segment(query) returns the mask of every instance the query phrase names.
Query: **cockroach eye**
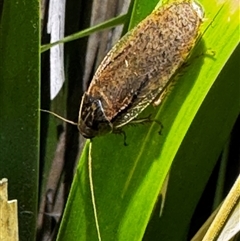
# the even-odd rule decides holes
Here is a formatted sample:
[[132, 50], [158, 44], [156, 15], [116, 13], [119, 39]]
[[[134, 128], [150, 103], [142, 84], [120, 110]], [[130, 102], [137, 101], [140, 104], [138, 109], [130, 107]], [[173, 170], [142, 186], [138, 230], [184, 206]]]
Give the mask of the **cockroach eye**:
[[[81, 116], [79, 113], [78, 128], [80, 132], [85, 138], [89, 138], [90, 139], [100, 134], [101, 135], [111, 132], [112, 128], [111, 124], [107, 119], [104, 113], [102, 106], [101, 100], [90, 96], [86, 93], [83, 94], [80, 110]], [[82, 109], [82, 106], [84, 106], [84, 109]]]

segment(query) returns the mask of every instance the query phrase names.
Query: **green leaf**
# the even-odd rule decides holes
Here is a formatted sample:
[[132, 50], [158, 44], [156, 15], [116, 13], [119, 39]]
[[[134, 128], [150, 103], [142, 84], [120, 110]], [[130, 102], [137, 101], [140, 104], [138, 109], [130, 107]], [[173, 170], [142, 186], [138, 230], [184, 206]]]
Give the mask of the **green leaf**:
[[56, 42], [49, 44], [43, 45], [41, 48], [41, 52], [44, 52], [48, 50], [52, 47], [59, 44], [64, 43], [65, 43], [81, 38], [88, 36], [93, 33], [99, 31], [110, 28], [112, 28], [123, 23], [123, 22], [126, 18], [126, 15], [122, 15], [106, 21], [95, 26], [89, 28], [82, 31], [80, 31], [64, 38]]
[[[201, 4], [205, 7], [206, 19], [202, 27], [203, 37], [197, 45], [187, 66], [181, 69], [181, 74], [173, 88], [159, 108], [150, 107], [140, 116], [147, 117], [150, 113], [163, 123], [162, 135], [158, 135], [159, 126], [154, 123], [147, 125], [140, 125], [134, 128], [126, 128], [128, 146], [124, 147], [122, 137], [117, 135], [109, 135], [93, 139], [92, 156], [93, 182], [101, 236], [103, 240], [142, 240], [145, 232], [145, 240], [186, 240], [187, 232], [193, 212], [224, 144], [239, 113], [239, 91], [238, 68], [236, 64], [239, 53], [237, 46], [239, 41], [238, 30], [239, 25], [238, 21], [239, 7], [234, 1], [210, 1], [202, 0]], [[78, 167], [62, 222], [58, 240], [98, 240], [89, 185], [88, 162], [88, 150], [89, 142], [87, 142]], [[154, 215], [149, 223], [150, 218], [167, 174], [168, 178], [166, 193], [162, 196], [161, 211], [160, 215]], [[211, 49], [216, 55], [208, 55]]]
[[40, 60], [39, 49], [39, 1], [28, 1], [27, 4], [22, 1], [9, 0], [3, 2], [3, 9], [1, 18], [0, 39], [0, 101], [1, 105], [0, 118], [0, 147], [0, 178], [8, 178], [9, 199], [18, 199], [19, 232], [19, 240], [35, 240], [36, 230], [36, 218], [38, 198], [39, 136], [39, 65]]

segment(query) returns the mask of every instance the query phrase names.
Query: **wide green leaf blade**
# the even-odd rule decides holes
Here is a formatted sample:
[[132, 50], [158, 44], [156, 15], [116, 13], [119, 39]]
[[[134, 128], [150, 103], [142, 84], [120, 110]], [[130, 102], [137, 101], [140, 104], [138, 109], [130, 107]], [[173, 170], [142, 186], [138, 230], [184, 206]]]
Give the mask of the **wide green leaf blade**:
[[1, 17], [0, 36], [0, 104], [1, 102], [0, 114], [0, 178], [8, 178], [9, 199], [18, 199], [19, 240], [35, 240], [36, 234], [36, 225], [38, 198], [39, 135], [39, 81], [40, 73], [39, 68], [40, 64], [39, 45], [40, 47], [39, 26], [40, 13], [39, 6], [39, 1], [22, 1], [8, 0], [3, 2], [3, 9]]
[[[238, 5], [234, 2], [202, 1], [207, 17], [202, 30], [204, 34], [201, 40], [196, 47], [188, 65], [182, 68], [180, 77], [172, 90], [160, 108], [149, 107], [141, 116], [146, 116], [150, 113], [163, 123], [162, 135], [158, 135], [159, 126], [157, 124], [141, 125], [134, 128], [126, 128], [128, 147], [124, 146], [121, 136], [111, 135], [94, 139], [92, 152], [94, 189], [101, 236], [103, 240], [141, 240], [143, 236], [166, 176], [171, 169], [167, 193], [167, 198], [163, 208], [163, 216], [156, 218], [152, 230], [158, 228], [159, 240], [184, 240], [192, 213], [211, 172], [222, 147], [239, 112], [238, 91], [239, 83], [236, 77], [237, 69], [234, 63], [237, 52], [234, 52], [239, 42], [238, 29]], [[87, 144], [78, 167], [64, 216], [58, 240], [97, 240], [97, 234], [89, 186], [88, 161], [88, 144]], [[187, 203], [186, 196], [190, 191], [191, 197]], [[214, 51], [215, 55], [207, 55], [210, 50]], [[146, 237], [152, 234], [149, 227]], [[175, 213], [168, 211], [175, 206]], [[214, 149], [209, 147], [214, 141]], [[231, 74], [229, 81], [224, 79]], [[229, 59], [230, 67], [226, 64]]]

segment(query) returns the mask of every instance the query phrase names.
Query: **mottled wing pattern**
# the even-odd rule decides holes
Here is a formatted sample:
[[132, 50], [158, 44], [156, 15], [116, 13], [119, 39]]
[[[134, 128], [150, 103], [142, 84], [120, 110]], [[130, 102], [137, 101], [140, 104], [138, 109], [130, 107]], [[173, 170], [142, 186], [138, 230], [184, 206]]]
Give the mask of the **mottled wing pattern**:
[[176, 71], [186, 59], [197, 38], [199, 27], [201, 20], [195, 11], [187, 1], [165, 6], [154, 12], [136, 27], [110, 51], [96, 73], [88, 90], [89, 95], [100, 99], [103, 107], [106, 118], [116, 127], [120, 127], [133, 119], [160, 94]]

